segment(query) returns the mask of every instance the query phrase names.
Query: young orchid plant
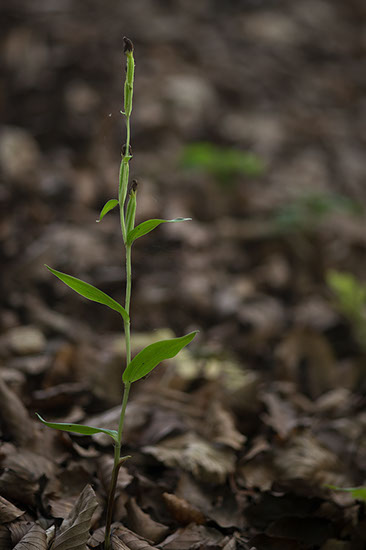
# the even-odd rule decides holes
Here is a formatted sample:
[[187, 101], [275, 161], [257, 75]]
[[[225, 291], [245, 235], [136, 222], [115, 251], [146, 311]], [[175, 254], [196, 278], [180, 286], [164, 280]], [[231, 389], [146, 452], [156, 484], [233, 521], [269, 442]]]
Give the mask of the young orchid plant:
[[114, 430], [78, 424], [48, 422], [36, 413], [40, 421], [48, 427], [63, 431], [86, 435], [92, 435], [98, 433], [104, 433], [112, 438], [114, 445], [114, 462], [107, 503], [104, 550], [110, 550], [112, 515], [119, 468], [129, 456], [121, 456], [122, 438], [126, 408], [129, 396], [131, 385], [151, 372], [161, 361], [172, 358], [178, 354], [180, 350], [191, 342], [198, 331], [192, 332], [181, 337], [159, 341], [148, 346], [131, 358], [130, 310], [132, 277], [131, 252], [133, 243], [139, 238], [145, 235], [161, 224], [186, 221], [191, 218], [179, 218], [170, 220], [162, 219], [148, 219], [135, 227], [135, 222], [137, 185], [134, 180], [129, 186], [129, 163], [132, 157], [130, 143], [130, 120], [132, 109], [134, 74], [135, 67], [132, 42], [124, 36], [124, 50], [127, 60], [124, 90], [124, 110], [120, 113], [125, 117], [126, 125], [126, 142], [122, 150], [119, 177], [118, 199], [110, 199], [104, 206], [97, 221], [100, 222], [107, 213], [118, 206], [120, 213], [120, 222], [123, 241], [125, 249], [126, 273], [126, 282], [124, 306], [99, 289], [79, 279], [46, 266], [52, 274], [73, 290], [85, 298], [107, 306], [121, 315], [124, 326], [126, 365], [122, 375], [122, 382], [123, 394], [118, 429]]

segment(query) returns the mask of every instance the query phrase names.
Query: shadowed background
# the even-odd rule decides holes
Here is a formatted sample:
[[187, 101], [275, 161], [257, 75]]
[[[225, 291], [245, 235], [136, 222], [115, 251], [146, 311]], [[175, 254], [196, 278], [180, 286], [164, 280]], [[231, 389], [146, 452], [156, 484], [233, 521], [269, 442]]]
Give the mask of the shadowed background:
[[[0, 235], [2, 247], [3, 328], [34, 323], [34, 301], [39, 299], [62, 314], [71, 314], [96, 329], [116, 328], [108, 312], [78, 300], [49, 276], [42, 266], [44, 262], [93, 282], [117, 296], [121, 290], [119, 229], [116, 212], [108, 215], [99, 227], [94, 223], [104, 202], [115, 195], [120, 152], [124, 137], [124, 121], [120, 114], [124, 73], [122, 35], [128, 35], [135, 43], [136, 73], [132, 131], [133, 159], [130, 169], [139, 182], [138, 218], [192, 216], [193, 222], [161, 228], [134, 246], [134, 327], [144, 331], [170, 325], [175, 331], [198, 326], [204, 331], [203, 341], [218, 340], [218, 346], [248, 357], [252, 351], [264, 365], [273, 361], [272, 341], [282, 338], [286, 327], [299, 324], [329, 332], [338, 325], [323, 281], [327, 268], [349, 271], [364, 280], [365, 233], [362, 216], [365, 194], [365, 12], [363, 2], [320, 1], [164, 2], [136, 2], [83, 3], [38, 1], [31, 4], [19, 1], [2, 8], [1, 31], [2, 60], [0, 108], [3, 125], [0, 142], [2, 222]], [[268, 350], [257, 334], [270, 335]]]

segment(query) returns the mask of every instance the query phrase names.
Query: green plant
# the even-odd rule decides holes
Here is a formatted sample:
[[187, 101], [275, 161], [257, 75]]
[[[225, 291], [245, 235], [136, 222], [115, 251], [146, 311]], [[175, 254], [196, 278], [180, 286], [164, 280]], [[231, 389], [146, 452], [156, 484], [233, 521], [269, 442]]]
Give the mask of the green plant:
[[59, 278], [62, 282], [85, 298], [107, 306], [121, 315], [124, 326], [126, 357], [126, 366], [122, 375], [123, 396], [119, 423], [117, 431], [77, 424], [47, 422], [37, 414], [40, 420], [47, 426], [54, 429], [86, 435], [90, 435], [101, 432], [110, 436], [114, 443], [114, 463], [107, 504], [105, 536], [105, 550], [110, 550], [110, 536], [114, 498], [119, 468], [124, 461], [131, 457], [121, 455], [122, 438], [125, 414], [131, 385], [148, 374], [162, 361], [173, 357], [178, 354], [180, 350], [191, 342], [198, 331], [192, 332], [182, 337], [159, 341], [148, 346], [131, 359], [130, 311], [132, 275], [131, 268], [131, 249], [135, 240], [151, 231], [160, 224], [185, 221], [191, 218], [179, 218], [171, 220], [159, 219], [146, 220], [135, 227], [137, 185], [134, 180], [129, 187], [129, 163], [132, 158], [130, 144], [130, 118], [132, 109], [134, 70], [133, 44], [128, 38], [124, 38], [124, 52], [127, 58], [126, 75], [124, 90], [124, 110], [121, 114], [125, 117], [126, 125], [126, 143], [122, 150], [119, 176], [118, 199], [111, 199], [104, 206], [100, 214], [99, 221], [115, 207], [119, 206], [122, 237], [125, 249], [126, 275], [125, 301], [123, 306], [105, 293], [91, 285], [81, 280], [46, 266], [52, 274]]
[[187, 169], [192, 169], [207, 173], [211, 175], [218, 181], [223, 184], [230, 183], [235, 176], [240, 175], [244, 175], [254, 177], [262, 175], [264, 171], [263, 161], [255, 154], [231, 148], [222, 148], [208, 142], [197, 142], [189, 145], [184, 148], [181, 160], [182, 166]]
[[333, 270], [329, 270], [326, 275], [326, 280], [328, 285], [335, 295], [336, 306], [341, 312], [350, 322], [356, 339], [363, 350], [366, 351], [366, 284], [360, 282], [351, 273], [344, 273]]
[[366, 486], [344, 488], [332, 485], [326, 485], [325, 487], [332, 490], [336, 491], [349, 493], [355, 500], [358, 500], [366, 502]]
[[296, 199], [280, 208], [274, 213], [273, 222], [276, 228], [282, 233], [307, 232], [313, 232], [327, 216], [339, 212], [354, 215], [362, 215], [363, 211], [359, 203], [348, 197], [335, 193], [317, 192], [313, 191], [300, 196]]

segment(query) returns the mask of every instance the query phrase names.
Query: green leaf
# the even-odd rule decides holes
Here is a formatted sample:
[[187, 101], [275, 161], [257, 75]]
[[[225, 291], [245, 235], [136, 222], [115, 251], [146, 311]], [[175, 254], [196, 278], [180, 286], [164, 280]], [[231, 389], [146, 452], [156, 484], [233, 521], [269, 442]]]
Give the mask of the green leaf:
[[118, 440], [118, 433], [116, 430], [112, 430], [100, 428], [97, 428], [79, 424], [67, 423], [54, 423], [45, 421], [37, 412], [36, 414], [37, 416], [42, 423], [48, 427], [62, 431], [77, 433], [83, 435], [93, 435], [99, 433], [104, 433], [109, 436], [113, 438], [117, 442]]
[[103, 304], [120, 313], [125, 321], [129, 321], [129, 316], [125, 309], [120, 304], [105, 293], [93, 286], [79, 279], [53, 269], [45, 264], [45, 267], [65, 284], [82, 296], [92, 301]]
[[180, 350], [191, 342], [196, 335], [198, 331], [194, 331], [182, 337], [159, 341], [148, 346], [138, 353], [132, 360], [126, 368], [123, 374], [123, 383], [131, 383], [136, 381], [147, 375], [150, 372], [163, 360], [172, 358], [178, 354]]
[[126, 229], [128, 235], [134, 228], [135, 224], [136, 204], [137, 204], [136, 199], [136, 187], [133, 187], [130, 192], [129, 198], [126, 211]]
[[333, 490], [344, 492], [349, 492], [355, 500], [359, 500], [366, 501], [366, 486], [363, 486], [351, 488], [344, 488], [332, 485], [327, 485], [324, 487], [326, 487]]
[[265, 170], [264, 163], [260, 157], [250, 152], [236, 149], [219, 146], [209, 142], [195, 142], [185, 147], [182, 156], [182, 163], [184, 168], [196, 170], [213, 175], [219, 182], [226, 183], [230, 183], [234, 176], [242, 174], [251, 177], [261, 176]]
[[119, 203], [117, 199], [110, 199], [110, 200], [106, 202], [102, 209], [100, 213], [99, 219], [95, 221], [97, 221], [97, 223], [99, 223], [107, 213], [116, 207]]
[[150, 232], [154, 229], [159, 225], [163, 223], [172, 223], [186, 221], [190, 221], [192, 218], [177, 218], [169, 220], [161, 219], [150, 219], [145, 221], [138, 225], [138, 226], [128, 233], [127, 240], [127, 244], [130, 245], [138, 238], [145, 235]]

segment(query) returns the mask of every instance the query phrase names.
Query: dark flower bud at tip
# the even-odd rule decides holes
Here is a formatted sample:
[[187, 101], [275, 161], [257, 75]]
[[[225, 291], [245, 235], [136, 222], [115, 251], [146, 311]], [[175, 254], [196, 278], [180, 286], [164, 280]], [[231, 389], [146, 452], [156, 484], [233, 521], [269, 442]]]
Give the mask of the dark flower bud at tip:
[[136, 193], [137, 187], [138, 187], [138, 183], [136, 179], [133, 179], [131, 183], [129, 184], [128, 195], [130, 196], [133, 194], [131, 193]]
[[123, 37], [124, 45], [124, 53], [127, 54], [131, 52], [133, 52], [134, 48], [132, 41], [128, 38], [127, 37]]

